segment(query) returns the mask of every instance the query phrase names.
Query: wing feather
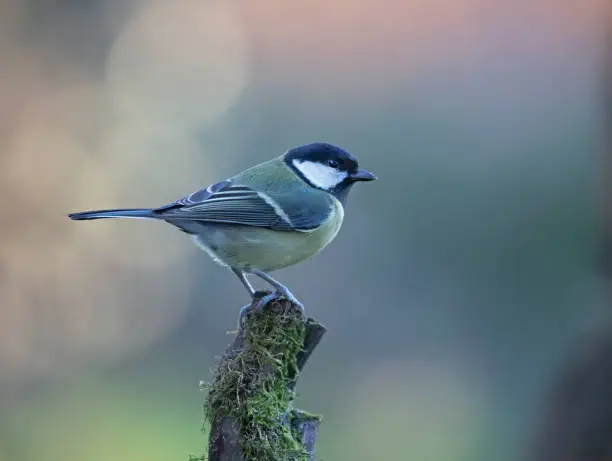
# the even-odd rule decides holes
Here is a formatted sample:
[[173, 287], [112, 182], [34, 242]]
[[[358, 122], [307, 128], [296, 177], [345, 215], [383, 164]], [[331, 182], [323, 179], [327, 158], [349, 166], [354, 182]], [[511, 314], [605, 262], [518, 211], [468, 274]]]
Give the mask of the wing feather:
[[160, 218], [170, 221], [182, 220], [232, 224], [259, 227], [282, 231], [289, 231], [293, 230], [306, 231], [314, 229], [329, 217], [330, 211], [329, 197], [317, 194], [315, 200], [305, 200], [306, 196], [302, 194], [278, 194], [273, 197], [265, 192], [255, 190], [243, 185], [233, 185], [228, 180], [208, 187], [153, 211]]

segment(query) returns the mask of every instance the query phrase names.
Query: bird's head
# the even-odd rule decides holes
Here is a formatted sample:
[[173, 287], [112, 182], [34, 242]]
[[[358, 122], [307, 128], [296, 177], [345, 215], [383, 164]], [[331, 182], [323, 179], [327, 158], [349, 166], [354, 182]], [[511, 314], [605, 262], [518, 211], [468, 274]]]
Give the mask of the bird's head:
[[311, 186], [328, 192], [343, 201], [351, 187], [357, 182], [375, 180], [376, 176], [366, 170], [359, 169], [358, 161], [351, 154], [336, 146], [325, 143], [313, 143], [292, 148], [283, 155], [284, 161], [299, 177]]

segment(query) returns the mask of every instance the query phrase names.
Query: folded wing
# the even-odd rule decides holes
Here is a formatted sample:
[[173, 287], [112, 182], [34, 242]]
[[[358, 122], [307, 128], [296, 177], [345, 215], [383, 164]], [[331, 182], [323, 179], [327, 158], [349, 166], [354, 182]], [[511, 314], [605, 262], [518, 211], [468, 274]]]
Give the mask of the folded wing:
[[194, 221], [230, 224], [260, 227], [280, 231], [308, 231], [316, 228], [329, 217], [331, 210], [330, 202], [332, 198], [323, 193], [311, 194], [307, 197], [304, 192], [294, 194], [282, 193], [273, 195], [254, 190], [246, 186], [234, 184], [228, 181], [223, 181], [153, 211], [156, 217], [171, 221]]

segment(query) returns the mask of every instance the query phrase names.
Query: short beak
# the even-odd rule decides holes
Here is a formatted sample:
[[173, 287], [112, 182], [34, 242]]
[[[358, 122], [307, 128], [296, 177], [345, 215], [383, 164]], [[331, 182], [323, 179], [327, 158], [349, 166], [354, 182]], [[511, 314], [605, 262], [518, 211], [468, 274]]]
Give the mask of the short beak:
[[371, 181], [377, 179], [377, 177], [373, 174], [367, 170], [359, 169], [350, 175], [350, 178], [354, 181]]

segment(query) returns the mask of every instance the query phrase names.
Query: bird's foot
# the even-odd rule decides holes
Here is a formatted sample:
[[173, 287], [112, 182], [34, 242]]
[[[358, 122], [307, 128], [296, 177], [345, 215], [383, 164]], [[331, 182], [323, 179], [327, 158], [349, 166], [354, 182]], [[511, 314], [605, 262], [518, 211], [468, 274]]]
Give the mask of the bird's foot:
[[241, 307], [240, 310], [238, 322], [238, 327], [241, 328], [243, 324], [243, 320], [250, 309], [259, 310], [269, 303], [279, 298], [284, 298], [291, 303], [295, 305], [304, 313], [305, 311], [304, 305], [289, 291], [278, 290], [274, 292], [266, 294], [260, 298], [254, 297], [252, 304], [246, 305]]
[[274, 293], [269, 293], [258, 299], [254, 301], [253, 305], [252, 305], [254, 309], [258, 310], [262, 308], [277, 297], [277, 292], [272, 292]]
[[303, 313], [305, 312], [305, 308], [303, 304], [287, 289], [279, 291], [277, 293], [284, 297], [290, 302], [298, 307], [301, 311]]
[[291, 303], [296, 305], [303, 313], [305, 310], [304, 305], [287, 289], [279, 289], [273, 293], [269, 293], [256, 301], [253, 306], [255, 309], [259, 309], [263, 307], [270, 302], [280, 297], [284, 297]]

